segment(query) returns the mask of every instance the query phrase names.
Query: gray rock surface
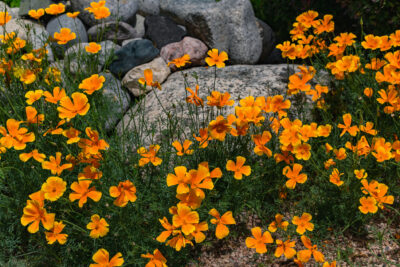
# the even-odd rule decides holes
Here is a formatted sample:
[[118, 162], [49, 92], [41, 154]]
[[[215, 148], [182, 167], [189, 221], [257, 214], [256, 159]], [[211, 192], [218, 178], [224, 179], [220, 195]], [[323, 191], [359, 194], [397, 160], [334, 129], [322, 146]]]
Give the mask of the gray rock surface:
[[[32, 44], [32, 48], [34, 49], [38, 49], [43, 47], [48, 41], [49, 35], [45, 28], [41, 25], [37, 24], [34, 24], [35, 26], [31, 28], [27, 35], [28, 42]], [[48, 45], [47, 44], [46, 50], [48, 51], [47, 56], [49, 61], [54, 61], [54, 56], [52, 48]]]
[[165, 81], [171, 72], [165, 61], [161, 57], [157, 57], [149, 63], [143, 64], [136, 67], [129, 71], [124, 77], [122, 81], [122, 85], [128, 89], [134, 96], [140, 96], [145, 94], [151, 91], [152, 87], [146, 85], [146, 89], [144, 91], [138, 81], [139, 78], [144, 77], [144, 69], [151, 69], [153, 73], [153, 80], [159, 82], [160, 84]]
[[[137, 0], [107, 0], [106, 4], [105, 6], [109, 8], [111, 15], [107, 18], [102, 20], [107, 22], [112, 21], [120, 21], [128, 23], [132, 25], [135, 25], [136, 14], [138, 7]], [[71, 0], [71, 6], [73, 10], [81, 12], [79, 16], [88, 26], [94, 26], [100, 22], [93, 17], [95, 16], [84, 9], [90, 7], [90, 3], [94, 0]]]
[[15, 18], [19, 18], [20, 16], [19, 17], [20, 8], [18, 7], [14, 7], [16, 8], [11, 8], [11, 13], [14, 19]]
[[27, 40], [29, 29], [41, 25], [36, 24], [29, 20], [24, 19], [20, 19], [16, 18], [18, 19], [11, 19], [10, 21], [0, 28], [0, 35], [4, 35], [4, 27], [7, 33], [14, 32], [16, 33], [18, 37], [24, 40]]
[[106, 80], [103, 85], [103, 96], [105, 96], [107, 100], [105, 104], [108, 110], [105, 117], [105, 126], [106, 130], [112, 130], [116, 125], [122, 118], [124, 114], [128, 109], [130, 105], [130, 97], [128, 93], [121, 87], [121, 82], [110, 73], [106, 72], [102, 72], [98, 75], [104, 76]]
[[[88, 31], [88, 37], [90, 41], [97, 41], [110, 40], [121, 42], [124, 40], [130, 39], [138, 37], [135, 29], [131, 26], [124, 22], [120, 22], [112, 21], [92, 26]], [[98, 34], [101, 32], [103, 34]], [[100, 38], [99, 40], [96, 38]]]
[[[204, 43], [197, 39], [190, 37], [185, 37], [182, 41], [168, 44], [161, 49], [160, 55], [167, 63], [186, 54], [190, 55], [190, 64], [187, 64], [187, 66], [202, 66], [205, 62], [204, 60], [207, 55], [208, 48]], [[173, 71], [177, 70], [176, 66], [172, 64], [170, 67]]]
[[50, 4], [54, 4], [55, 3], [50, 0], [21, 0], [20, 5], [19, 15], [22, 16], [27, 16], [29, 11], [33, 9], [37, 10], [38, 9], [43, 8], [43, 9], [48, 7]]
[[257, 20], [256, 22], [259, 29], [263, 42], [263, 48], [262, 53], [259, 60], [259, 63], [263, 63], [265, 64], [268, 58], [272, 52], [275, 47], [275, 43], [276, 39], [275, 38], [275, 34], [270, 26], [264, 22], [258, 19]]
[[[204, 101], [207, 110], [207, 104], [208, 88], [213, 88], [214, 80], [214, 69], [199, 67], [178, 72], [172, 73], [162, 85], [162, 91], [155, 90], [147, 95], [141, 105], [136, 105], [129, 110], [124, 117], [124, 123], [120, 123], [117, 128], [120, 134], [124, 125], [125, 131], [138, 131], [140, 126], [140, 131], [146, 131], [155, 127], [156, 131], [155, 136], [155, 142], [159, 142], [163, 137], [162, 132], [164, 128], [160, 129], [160, 125], [165, 126], [168, 119], [162, 108], [170, 113], [172, 120], [182, 122], [182, 126], [187, 136], [192, 136], [193, 130], [189, 128], [189, 111], [188, 106], [185, 101], [187, 95], [182, 74], [186, 76], [189, 83], [189, 88], [195, 89], [196, 82], [195, 78], [191, 75], [194, 71], [197, 74], [199, 83], [199, 95]], [[293, 67], [286, 64], [280, 65], [239, 65], [229, 66], [217, 70], [216, 91], [223, 92], [229, 92], [236, 106], [239, 100], [251, 95], [255, 97], [262, 96], [270, 96], [286, 93], [289, 76], [299, 69], [288, 69]], [[144, 116], [143, 121], [139, 124], [138, 106], [144, 110]], [[292, 102], [294, 115], [297, 116], [296, 112], [304, 106], [296, 105], [296, 101]], [[227, 107], [225, 114], [234, 113], [234, 106], [232, 107]], [[146, 137], [142, 142], [146, 145], [150, 144], [150, 140]], [[199, 108], [200, 118], [203, 118], [203, 112]], [[207, 125], [201, 125], [202, 128]], [[194, 109], [193, 105], [189, 106]], [[163, 108], [160, 105], [162, 102]]]
[[236, 64], [253, 64], [258, 61], [262, 52], [262, 41], [252, 6], [249, 0], [223, 0], [219, 1], [211, 0], [194, 1], [190, 0], [160, 0], [160, 7], [161, 13], [171, 16], [178, 24], [184, 25], [187, 29], [188, 35], [200, 39], [211, 48], [216, 48], [222, 51], [226, 51], [232, 62]]
[[118, 77], [122, 77], [130, 70], [135, 67], [139, 65], [144, 64], [152, 60], [160, 54], [158, 49], [154, 47], [151, 41], [146, 39], [139, 40], [133, 41], [124, 46], [120, 49], [115, 52], [115, 57], [114, 61], [110, 65], [110, 70], [114, 75]]
[[88, 39], [85, 27], [82, 22], [78, 17], [74, 19], [69, 17], [65, 14], [63, 14], [54, 18], [50, 20], [46, 27], [46, 29], [50, 35], [50, 36], [54, 37], [54, 32], [60, 32], [61, 28], [68, 28], [76, 34], [76, 39], [70, 41], [64, 45], [60, 45], [54, 42], [54, 46], [55, 52], [61, 54], [69, 47], [77, 43], [82, 42], [87, 42]]
[[4, 2], [0, 2], [0, 12], [8, 12], [9, 14], [12, 18], [17, 18], [17, 14], [19, 13], [14, 13], [16, 12], [5, 3]]
[[136, 23], [134, 29], [135, 29], [137, 38], [143, 38], [145, 34], [145, 25], [144, 27], [145, 18], [142, 16], [138, 14], [136, 16]]
[[160, 0], [138, 0], [139, 9], [138, 12], [142, 15], [159, 15], [160, 13]]
[[186, 35], [186, 31], [180, 27], [169, 18], [165, 16], [153, 15], [145, 17], [145, 37], [153, 41], [153, 42], [158, 49], [160, 49], [166, 45], [170, 43], [177, 42], [181, 41], [184, 36]]

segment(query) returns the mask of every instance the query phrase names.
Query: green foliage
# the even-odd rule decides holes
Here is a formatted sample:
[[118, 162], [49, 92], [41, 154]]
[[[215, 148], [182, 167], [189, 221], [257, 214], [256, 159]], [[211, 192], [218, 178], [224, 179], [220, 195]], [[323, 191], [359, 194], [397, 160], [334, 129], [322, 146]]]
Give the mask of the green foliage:
[[11, 7], [19, 7], [20, 5], [20, 1], [22, 0], [4, 0], [5, 3]]

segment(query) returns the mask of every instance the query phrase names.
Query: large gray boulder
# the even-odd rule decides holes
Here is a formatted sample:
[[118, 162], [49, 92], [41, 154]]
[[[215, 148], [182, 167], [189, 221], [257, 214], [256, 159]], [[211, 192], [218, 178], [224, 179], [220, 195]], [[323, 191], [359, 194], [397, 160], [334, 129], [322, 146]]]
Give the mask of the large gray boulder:
[[145, 16], [150, 15], [159, 15], [160, 13], [160, 0], [138, 0], [139, 9], [138, 12], [143, 15]]
[[53, 18], [47, 25], [46, 29], [52, 38], [55, 32], [60, 32], [61, 28], [68, 28], [76, 34], [76, 39], [70, 41], [64, 45], [60, 45], [54, 42], [54, 46], [56, 50], [59, 54], [63, 53], [67, 48], [77, 43], [82, 42], [88, 42], [88, 38], [86, 30], [84, 25], [78, 17], [74, 19], [69, 17], [65, 14]]
[[236, 64], [252, 64], [257, 63], [262, 52], [262, 41], [252, 6], [250, 0], [220, 0], [222, 1], [208, 0], [195, 1], [189, 0], [160, 0], [160, 9], [162, 14], [166, 14], [170, 16], [178, 23], [184, 25], [187, 29], [188, 35], [200, 39], [211, 48], [216, 48], [222, 51], [226, 51], [231, 61]]
[[90, 41], [96, 41], [111, 40], [121, 42], [125, 40], [139, 37], [134, 28], [127, 23], [123, 22], [112, 21], [96, 25], [91, 27], [88, 31], [88, 37]]
[[[158, 143], [163, 137], [163, 131], [167, 125], [168, 117], [164, 110], [169, 113], [170, 119], [175, 122], [179, 122], [186, 135], [191, 137], [193, 133], [198, 135], [190, 125], [189, 121], [195, 108], [192, 104], [188, 104], [184, 101], [188, 94], [185, 88], [189, 86], [194, 92], [196, 83], [196, 76], [198, 77], [199, 87], [199, 91], [198, 95], [204, 100], [205, 110], [210, 109], [206, 104], [209, 93], [209, 88], [213, 89], [214, 83], [214, 68], [209, 68], [198, 67], [173, 73], [168, 78], [162, 85], [162, 91], [156, 90], [146, 95], [143, 101], [140, 105], [136, 105], [129, 110], [117, 127], [118, 133], [122, 133], [124, 129], [133, 132], [138, 131], [145, 132], [151, 129], [156, 129], [154, 142]], [[255, 97], [262, 96], [266, 97], [280, 94], [285, 95], [287, 89], [288, 77], [299, 70], [285, 64], [279, 65], [235, 65], [216, 70], [217, 78], [215, 85], [216, 91], [222, 92], [229, 92], [232, 98], [235, 102], [235, 106], [225, 108], [225, 114], [234, 113], [234, 107], [238, 104], [239, 100], [249, 96]], [[295, 116], [303, 119], [303, 114], [299, 111], [304, 109], [303, 103], [296, 105], [296, 101], [291, 98], [292, 102], [292, 106], [291, 110]], [[198, 107], [199, 118], [203, 118], [204, 113], [202, 109]], [[146, 145], [150, 144], [150, 140], [146, 138], [140, 141]], [[144, 113], [143, 118], [137, 113], [140, 107]], [[183, 75], [187, 78], [188, 84], [184, 84]], [[206, 127], [210, 121], [208, 120], [205, 125], [200, 125], [200, 127]], [[191, 73], [197, 73], [194, 77]]]
[[55, 3], [50, 0], [21, 0], [20, 5], [19, 15], [22, 16], [28, 16], [28, 12], [33, 9], [36, 10], [42, 8], [44, 9], [48, 7], [50, 5]]
[[[109, 17], [102, 20], [107, 22], [112, 21], [116, 21], [116, 20], [128, 23], [128, 24], [135, 25], [136, 13], [138, 9], [138, 5], [137, 0], [107, 0], [107, 1], [105, 6], [109, 8], [110, 12], [111, 13]], [[85, 8], [90, 7], [90, 3], [94, 0], [71, 0], [71, 5], [73, 10], [81, 12], [79, 16], [88, 26], [93, 26], [101, 22], [95, 19], [94, 15], [85, 10]]]

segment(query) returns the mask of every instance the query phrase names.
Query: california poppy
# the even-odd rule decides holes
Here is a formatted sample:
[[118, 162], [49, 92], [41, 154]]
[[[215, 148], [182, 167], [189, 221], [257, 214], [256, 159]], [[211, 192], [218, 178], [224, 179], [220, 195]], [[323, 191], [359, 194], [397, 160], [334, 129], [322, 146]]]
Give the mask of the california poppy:
[[217, 225], [215, 234], [218, 239], [221, 239], [225, 237], [229, 234], [229, 228], [225, 225], [229, 225], [236, 224], [236, 222], [232, 215], [232, 212], [230, 211], [225, 212], [221, 217], [220, 213], [214, 208], [209, 211], [209, 214], [216, 218], [214, 218], [210, 220], [211, 223]]

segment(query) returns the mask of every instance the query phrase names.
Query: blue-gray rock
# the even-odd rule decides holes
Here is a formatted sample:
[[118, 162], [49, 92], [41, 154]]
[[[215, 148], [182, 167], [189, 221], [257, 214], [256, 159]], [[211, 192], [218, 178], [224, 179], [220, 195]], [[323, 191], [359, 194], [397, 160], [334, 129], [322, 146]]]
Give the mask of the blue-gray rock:
[[226, 51], [232, 63], [241, 64], [253, 64], [257, 62], [262, 52], [262, 39], [258, 28], [256, 24], [256, 20], [250, 0], [220, 0], [222, 1], [208, 0], [195, 1], [191, 0], [160, 0], [160, 12], [171, 17], [177, 23], [187, 27], [188, 35], [200, 39], [211, 48], [216, 48], [222, 51]]
[[107, 110], [105, 117], [105, 126], [106, 130], [112, 130], [116, 125], [122, 118], [124, 114], [128, 109], [130, 105], [130, 97], [128, 93], [122, 88], [121, 82], [110, 73], [106, 72], [102, 72], [98, 75], [104, 76], [106, 80], [103, 85], [103, 95], [106, 99], [104, 104]]
[[258, 19], [257, 20], [256, 22], [259, 29], [263, 42], [263, 46], [262, 53], [259, 59], [258, 63], [265, 64], [267, 59], [275, 47], [275, 34], [270, 26], [264, 22]]
[[135, 29], [127, 23], [123, 22], [112, 21], [92, 26], [88, 31], [88, 36], [89, 40], [94, 41], [112, 40], [114, 41], [121, 42], [128, 39], [137, 38], [138, 36]]
[[172, 43], [176, 42], [180, 42], [186, 34], [186, 31], [180, 27], [168, 17], [164, 16], [154, 15], [145, 17], [145, 37], [153, 41], [153, 42], [158, 49], [160, 49], [166, 45]]
[[48, 7], [50, 4], [54, 4], [55, 3], [50, 0], [21, 0], [20, 5], [19, 15], [22, 16], [28, 16], [28, 12], [33, 9], [37, 10], [38, 9], [43, 8], [43, 9]]
[[[128, 23], [135, 26], [136, 13], [138, 9], [138, 5], [137, 0], [107, 0], [106, 4], [105, 6], [109, 8], [110, 12], [110, 16], [102, 20], [107, 22], [112, 21], [120, 21]], [[85, 8], [90, 7], [90, 3], [94, 0], [71, 0], [71, 5], [73, 10], [81, 12], [79, 16], [88, 26], [93, 26], [99, 23], [99, 20], [94, 19], [94, 15], [85, 10]]]
[[53, 45], [55, 50], [55, 52], [59, 54], [64, 52], [67, 48], [77, 43], [82, 42], [87, 42], [88, 39], [85, 27], [81, 20], [78, 18], [73, 19], [69, 17], [65, 14], [53, 18], [47, 25], [46, 29], [52, 38], [55, 32], [60, 32], [61, 28], [68, 28], [76, 34], [76, 39], [70, 41], [64, 45], [58, 45], [55, 41]]
[[148, 62], [155, 58], [159, 54], [159, 50], [153, 46], [152, 41], [145, 39], [133, 41], [122, 47], [122, 48], [115, 52], [116, 59], [111, 63], [109, 68], [112, 73], [118, 77], [123, 77], [128, 71], [137, 66]]
[[137, 36], [137, 38], [143, 38], [145, 34], [145, 28], [144, 24], [145, 18], [142, 16], [138, 14], [136, 16], [136, 23], [134, 28], [136, 32]]

